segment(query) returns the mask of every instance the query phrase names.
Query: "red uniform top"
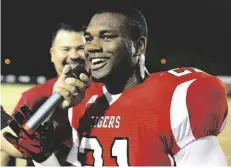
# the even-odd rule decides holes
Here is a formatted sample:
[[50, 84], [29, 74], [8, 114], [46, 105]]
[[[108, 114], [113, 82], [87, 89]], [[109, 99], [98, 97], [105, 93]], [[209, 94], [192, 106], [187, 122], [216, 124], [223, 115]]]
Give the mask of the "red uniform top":
[[24, 92], [23, 93], [14, 110], [15, 111], [20, 111], [20, 107], [25, 104], [26, 105], [33, 111], [31, 112], [35, 112], [49, 96], [51, 96], [53, 88], [53, 86], [55, 83], [57, 79], [58, 78], [54, 78], [50, 80], [49, 80], [43, 84], [37, 85], [34, 87]]
[[174, 164], [172, 157], [181, 149], [196, 139], [210, 135], [218, 135], [224, 127], [228, 109], [226, 96], [224, 87], [219, 79], [206, 73], [194, 68], [180, 68], [165, 72], [155, 73], [151, 74], [149, 78], [141, 84], [127, 90], [121, 94], [115, 95], [111, 95], [102, 84], [94, 84], [87, 90], [85, 98], [81, 104], [69, 110], [69, 119], [73, 128], [73, 138], [74, 144], [67, 161], [75, 165], [81, 163], [85, 165], [104, 166], [113, 166], [115, 165], [124, 166], [128, 165], [133, 166], [168, 166]]

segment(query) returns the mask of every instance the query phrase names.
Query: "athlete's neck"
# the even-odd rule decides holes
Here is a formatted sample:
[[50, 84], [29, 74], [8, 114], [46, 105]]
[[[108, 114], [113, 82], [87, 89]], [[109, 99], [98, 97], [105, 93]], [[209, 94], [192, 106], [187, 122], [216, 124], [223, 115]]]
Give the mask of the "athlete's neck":
[[124, 91], [129, 89], [143, 82], [143, 79], [142, 81], [140, 73], [138, 69], [136, 69], [129, 75], [124, 73], [124, 74], [117, 75], [113, 75], [113, 77], [107, 82], [105, 82], [105, 86], [107, 89], [109, 93], [114, 94], [118, 94], [124, 92]]

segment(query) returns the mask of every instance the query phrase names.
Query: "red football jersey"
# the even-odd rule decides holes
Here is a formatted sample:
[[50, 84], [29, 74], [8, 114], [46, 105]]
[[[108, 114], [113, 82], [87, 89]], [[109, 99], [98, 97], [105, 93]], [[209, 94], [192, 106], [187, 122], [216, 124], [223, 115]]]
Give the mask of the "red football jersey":
[[141, 84], [127, 90], [121, 94], [111, 95], [102, 84], [94, 84], [87, 90], [85, 98], [79, 106], [69, 109], [69, 119], [73, 128], [73, 139], [74, 145], [67, 159], [67, 161], [75, 165], [80, 165], [109, 166], [165, 166], [174, 165], [174, 161], [173, 156], [181, 149], [196, 139], [210, 135], [218, 135], [220, 131], [224, 128], [228, 109], [226, 96], [224, 87], [219, 79], [206, 73], [194, 68], [178, 68], [169, 71], [151, 74], [148, 79]]
[[26, 91], [22, 93], [21, 97], [16, 106], [14, 110], [14, 112], [16, 111], [20, 111], [20, 107], [25, 104], [26, 105], [33, 111], [31, 112], [35, 112], [49, 96], [51, 96], [53, 88], [53, 86], [57, 80], [57, 78], [52, 78], [54, 79], [49, 80], [43, 84], [37, 85]]

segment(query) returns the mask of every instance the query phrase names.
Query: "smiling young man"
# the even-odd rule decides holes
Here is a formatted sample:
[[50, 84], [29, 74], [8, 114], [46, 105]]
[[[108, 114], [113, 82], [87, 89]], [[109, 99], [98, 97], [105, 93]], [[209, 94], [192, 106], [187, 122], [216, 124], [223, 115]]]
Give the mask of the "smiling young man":
[[[93, 83], [86, 91], [84, 84], [88, 78], [82, 74], [79, 79], [70, 78], [66, 78], [66, 74], [71, 68], [65, 66], [62, 74], [57, 82], [57, 87], [53, 89], [64, 97], [68, 104], [72, 104], [70, 97], [77, 94], [84, 93], [84, 97], [82, 101], [72, 108], [69, 109], [69, 118], [73, 131], [73, 147], [66, 160], [73, 165], [80, 166], [90, 165], [95, 166], [175, 166], [227, 165], [225, 157], [215, 137], [224, 129], [227, 113], [227, 101], [224, 87], [218, 79], [206, 73], [194, 68], [178, 68], [164, 72], [154, 73], [150, 75], [146, 75], [145, 60], [145, 53], [148, 34], [146, 21], [141, 12], [136, 9], [127, 8], [125, 9], [120, 8], [111, 8], [95, 13], [90, 22], [85, 32], [86, 45], [85, 50], [86, 57], [89, 62], [92, 79], [97, 83]], [[53, 157], [41, 163], [43, 165], [50, 164], [58, 165]]]

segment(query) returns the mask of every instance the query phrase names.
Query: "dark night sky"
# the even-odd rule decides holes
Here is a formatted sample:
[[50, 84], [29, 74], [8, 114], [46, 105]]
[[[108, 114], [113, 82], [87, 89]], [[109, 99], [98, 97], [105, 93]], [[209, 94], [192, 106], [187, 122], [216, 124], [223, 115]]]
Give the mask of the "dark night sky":
[[[194, 66], [215, 75], [222, 75], [231, 74], [230, 62], [231, 53], [230, 49], [231, 43], [231, 0], [221, 0], [217, 1], [211, 0], [206, 1], [202, 0], [194, 1], [152, 0], [154, 1], [142, 1], [133, 3], [146, 17], [149, 28], [149, 37], [147, 53], [147, 66], [150, 71], [155, 71], [164, 70], [181, 66]], [[53, 77], [55, 72], [50, 60], [49, 50], [52, 32], [55, 26], [60, 22], [83, 22], [87, 23], [91, 15], [91, 11], [96, 5], [100, 5], [103, 1], [91, 1], [67, 0], [59, 2], [55, 1], [7, 0], [3, 0], [2, 3], [2, 60], [2, 74], [29, 75], [37, 76], [38, 75], [44, 75], [48, 77]], [[160, 64], [160, 59], [163, 57], [167, 58], [167, 65]], [[4, 58], [11, 58], [11, 65], [4, 64]], [[112, 2], [108, 0], [107, 3]], [[130, 1], [123, 1], [127, 3]]]

